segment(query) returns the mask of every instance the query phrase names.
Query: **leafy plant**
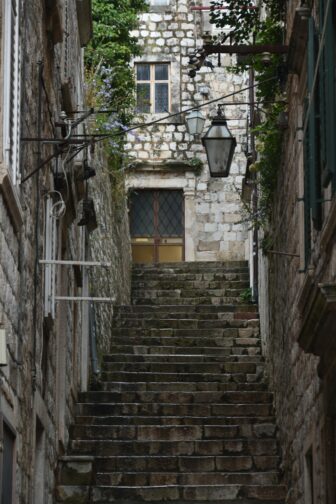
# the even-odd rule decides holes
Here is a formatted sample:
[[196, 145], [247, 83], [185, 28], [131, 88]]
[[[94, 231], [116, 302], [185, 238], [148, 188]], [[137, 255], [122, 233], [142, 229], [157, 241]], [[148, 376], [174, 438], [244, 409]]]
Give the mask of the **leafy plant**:
[[249, 288], [247, 288], [241, 292], [239, 297], [241, 301], [241, 302], [246, 303], [252, 303], [252, 290], [249, 286]]
[[201, 172], [203, 168], [204, 164], [202, 160], [198, 158], [195, 157], [191, 159], [190, 158], [189, 163], [190, 167], [192, 168], [195, 174], [199, 175]]

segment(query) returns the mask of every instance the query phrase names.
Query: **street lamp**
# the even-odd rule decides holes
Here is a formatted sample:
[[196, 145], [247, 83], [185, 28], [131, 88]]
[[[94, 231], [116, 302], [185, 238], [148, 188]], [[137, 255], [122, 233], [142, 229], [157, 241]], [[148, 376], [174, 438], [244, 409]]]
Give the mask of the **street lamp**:
[[227, 122], [221, 110], [220, 104], [218, 107], [217, 115], [213, 120], [209, 129], [202, 139], [202, 142], [206, 150], [210, 174], [213, 177], [227, 177], [229, 174], [231, 164], [236, 144], [236, 140], [232, 135], [227, 126]]
[[204, 126], [205, 120], [205, 119], [200, 110], [195, 109], [188, 113], [185, 118], [189, 134], [194, 135], [201, 135]]

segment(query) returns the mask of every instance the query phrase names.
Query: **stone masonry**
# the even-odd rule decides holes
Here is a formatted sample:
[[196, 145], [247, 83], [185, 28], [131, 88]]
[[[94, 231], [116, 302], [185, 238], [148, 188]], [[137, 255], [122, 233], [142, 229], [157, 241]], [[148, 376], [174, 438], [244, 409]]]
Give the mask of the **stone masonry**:
[[272, 399], [265, 380], [263, 358], [261, 354], [258, 313], [255, 305], [242, 305], [238, 296], [248, 283], [248, 270], [246, 262], [202, 263], [194, 262], [133, 267], [132, 305], [118, 307], [115, 313], [110, 352], [104, 356], [100, 388], [80, 395], [68, 453], [59, 460], [59, 484], [57, 488], [57, 503], [72, 504], [122, 502], [225, 502], [232, 504], [283, 504], [286, 491], [279, 472], [280, 461]]
[[[223, 260], [247, 258], [248, 254], [246, 247], [247, 231], [242, 221], [242, 208], [239, 195], [246, 164], [246, 159], [242, 151], [242, 145], [245, 141], [247, 105], [238, 104], [247, 101], [247, 92], [242, 92], [221, 101], [226, 102], [238, 102], [236, 106], [227, 106], [225, 110], [229, 126], [238, 143], [231, 170], [231, 175], [226, 179], [210, 179], [204, 148], [199, 138], [195, 138], [186, 131], [184, 115], [179, 115], [155, 125], [138, 130], [135, 135], [130, 135], [126, 147], [129, 157], [130, 169], [128, 173], [127, 184], [129, 188], [183, 189], [185, 201], [185, 244], [186, 260]], [[241, 90], [247, 79], [230, 74], [225, 67], [232, 65], [231, 57], [222, 57], [221, 67], [217, 67], [217, 58], [209, 56], [208, 61], [214, 67], [203, 66], [194, 79], [189, 76], [189, 56], [202, 45], [201, 35], [207, 30], [213, 30], [212, 26], [207, 23], [203, 13], [192, 11], [192, 6], [200, 3], [187, 0], [171, 0], [166, 7], [155, 7], [154, 1], [149, 12], [141, 16], [139, 30], [133, 33], [139, 38], [143, 48], [143, 55], [135, 63], [140, 61], [149, 63], [166, 62], [170, 64], [171, 74], [170, 90], [171, 96], [171, 112], [174, 113]], [[216, 113], [216, 103], [202, 109], [203, 114], [208, 118], [204, 130], [204, 134], [210, 125], [210, 120]], [[137, 121], [149, 122], [167, 114], [143, 114]], [[191, 165], [196, 158], [203, 166], [199, 174]]]

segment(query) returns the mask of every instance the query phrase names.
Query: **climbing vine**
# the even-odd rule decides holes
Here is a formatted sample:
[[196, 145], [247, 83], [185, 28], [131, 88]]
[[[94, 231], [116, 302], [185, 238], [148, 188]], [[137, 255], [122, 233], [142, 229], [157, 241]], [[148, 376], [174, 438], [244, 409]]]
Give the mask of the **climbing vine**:
[[[279, 127], [279, 118], [286, 112], [283, 97], [283, 90], [286, 74], [282, 54], [266, 54], [249, 55], [244, 61], [239, 60], [235, 66], [230, 70], [238, 74], [245, 71], [252, 66], [255, 71], [255, 79], [257, 86], [256, 96], [262, 108], [260, 123], [251, 131], [257, 136], [256, 149], [259, 159], [250, 167], [250, 171], [258, 172], [257, 179], [260, 189], [258, 215], [252, 217], [261, 224], [270, 219], [271, 215], [272, 202], [281, 155], [281, 148], [283, 132]], [[270, 45], [283, 44], [283, 27], [284, 3], [279, 0], [264, 0], [261, 4], [263, 11], [249, 0], [213, 0], [212, 5], [211, 20], [218, 28], [223, 28], [223, 33], [220, 38], [222, 43]]]

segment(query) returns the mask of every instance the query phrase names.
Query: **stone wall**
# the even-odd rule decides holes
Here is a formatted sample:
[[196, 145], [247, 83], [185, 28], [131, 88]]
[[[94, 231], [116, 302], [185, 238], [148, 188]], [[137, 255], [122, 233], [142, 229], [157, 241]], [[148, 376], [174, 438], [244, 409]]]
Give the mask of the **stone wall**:
[[[205, 152], [200, 140], [190, 135], [186, 130], [184, 115], [178, 115], [150, 127], [146, 126], [129, 136], [129, 141], [126, 146], [132, 168], [127, 179], [128, 188], [183, 188], [185, 199], [185, 246], [186, 260], [212, 260], [243, 259], [247, 257], [246, 246], [247, 235], [245, 226], [242, 222], [241, 207], [239, 192], [247, 161], [240, 146], [244, 143], [247, 111], [246, 105], [239, 105], [227, 106], [225, 110], [229, 127], [237, 140], [237, 146], [229, 177], [225, 179], [210, 179]], [[230, 56], [222, 56], [221, 67], [217, 67], [217, 56], [206, 58], [213, 68], [204, 65], [193, 80], [188, 74], [190, 68], [189, 57], [197, 48], [202, 47], [202, 13], [190, 10], [193, 3], [186, 0], [172, 1], [168, 7], [155, 8], [150, 12], [141, 16], [139, 31], [135, 32], [143, 47], [143, 55], [135, 64], [140, 61], [149, 63], [166, 62], [171, 66], [171, 112], [176, 113], [196, 105], [239, 91], [246, 82], [246, 78], [238, 77], [228, 72], [225, 67], [233, 63]], [[210, 125], [210, 120], [216, 113], [216, 103], [202, 108], [203, 114], [208, 118], [204, 130], [204, 134]], [[226, 102], [247, 102], [247, 92], [242, 92], [221, 101]], [[167, 114], [145, 114], [140, 118], [145, 122], [161, 118]], [[192, 165], [194, 159], [200, 160], [203, 165], [200, 173], [196, 173]]]
[[92, 161], [97, 171], [97, 175], [94, 181], [92, 194], [96, 203], [98, 228], [90, 234], [91, 258], [98, 262], [111, 263], [112, 267], [106, 268], [99, 268], [91, 271], [90, 280], [90, 295], [111, 298], [111, 303], [96, 303], [95, 308], [97, 327], [97, 343], [99, 356], [109, 351], [111, 342], [113, 309], [114, 304], [130, 304], [131, 274], [131, 257], [127, 201], [125, 187], [124, 172], [112, 167], [101, 151]]
[[[285, 133], [282, 163], [279, 172], [274, 199], [273, 216], [269, 236], [272, 241], [272, 253], [260, 258], [260, 308], [262, 336], [266, 352], [267, 366], [271, 387], [275, 392], [274, 404], [279, 428], [279, 438], [283, 453], [283, 469], [289, 492], [287, 500], [289, 504], [304, 504], [308, 502], [332, 503], [333, 499], [330, 493], [327, 499], [326, 491], [328, 470], [334, 473], [333, 463], [326, 462], [332, 455], [333, 438], [327, 422], [335, 422], [329, 407], [333, 397], [326, 393], [329, 387], [328, 376], [322, 371], [320, 358], [311, 353], [320, 353], [316, 343], [307, 354], [300, 346], [304, 330], [311, 341], [318, 332], [319, 317], [322, 325], [325, 315], [321, 306], [316, 308], [318, 313], [311, 326], [305, 327], [305, 320], [311, 311], [312, 295], [318, 284], [335, 282], [335, 254], [334, 227], [329, 227], [334, 203], [326, 202], [324, 223], [320, 232], [313, 231], [311, 262], [305, 268], [304, 214], [304, 178], [302, 130], [302, 113], [306, 92], [306, 68], [303, 63], [298, 75], [289, 75], [287, 91], [289, 118], [289, 126]], [[295, 5], [288, 12], [288, 28], [292, 27]], [[300, 61], [304, 62], [307, 54], [300, 54]], [[291, 30], [287, 35], [287, 44], [291, 39]], [[328, 329], [322, 330], [328, 340]], [[325, 188], [325, 200], [330, 189]], [[330, 372], [334, 379], [334, 366]]]
[[[24, 183], [12, 186], [9, 168], [4, 159], [2, 106], [1, 108], [0, 133], [0, 328], [5, 330], [7, 346], [7, 365], [0, 368], [0, 432], [2, 437], [2, 422], [9, 426], [15, 436], [14, 495], [12, 500], [18, 504], [35, 502], [51, 504], [54, 500], [55, 479], [58, 456], [64, 453], [69, 439], [68, 429], [73, 420], [74, 406], [79, 391], [87, 389], [89, 370], [88, 304], [73, 300], [55, 302], [55, 315], [45, 313], [45, 299], [46, 279], [45, 266], [39, 262], [46, 255], [45, 224], [50, 216], [45, 209], [46, 198], [52, 198], [56, 243], [54, 259], [71, 261], [86, 260], [88, 256], [88, 234], [85, 226], [78, 226], [81, 215], [81, 200], [84, 194], [79, 189], [79, 177], [87, 151], [74, 156], [75, 152], [66, 145], [61, 154], [53, 158]], [[59, 0], [52, 2], [39, 0], [23, 1], [19, 1], [21, 45], [21, 138], [60, 138], [62, 131], [56, 124], [61, 118], [61, 112], [65, 110], [71, 120], [78, 117], [73, 111], [83, 110], [83, 52], [80, 43], [76, 8], [81, 4], [73, 0]], [[117, 241], [127, 235], [123, 209], [114, 213], [111, 205], [105, 215], [107, 225], [106, 232], [113, 228], [111, 244], [112, 252], [105, 255], [111, 257], [119, 274], [111, 278], [116, 282], [112, 290], [118, 301], [125, 301], [128, 295], [127, 253], [118, 252]], [[55, 266], [54, 295], [78, 297], [88, 295], [87, 275], [82, 267]], [[56, 146], [30, 140], [21, 142], [19, 173], [23, 179], [55, 152]], [[108, 187], [102, 192], [103, 181], [100, 177], [96, 195], [99, 202], [108, 201]], [[57, 172], [63, 183], [59, 187], [53, 179]], [[74, 133], [84, 133], [83, 124]], [[9, 71], [1, 64], [1, 75]], [[2, 101], [3, 97], [2, 77], [0, 91]], [[2, 2], [0, 19], [4, 19]], [[0, 47], [2, 63], [4, 48]], [[111, 225], [109, 220], [112, 215], [114, 219]], [[101, 236], [97, 230], [96, 239]]]

